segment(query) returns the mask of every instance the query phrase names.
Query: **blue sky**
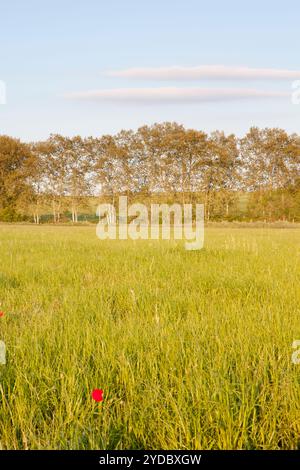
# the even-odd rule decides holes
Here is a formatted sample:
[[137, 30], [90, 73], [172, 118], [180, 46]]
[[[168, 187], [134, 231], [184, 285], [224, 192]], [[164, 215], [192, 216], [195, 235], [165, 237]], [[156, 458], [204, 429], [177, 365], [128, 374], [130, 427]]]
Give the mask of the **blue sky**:
[[[300, 81], [299, 46], [299, 27], [300, 5], [298, 1], [237, 1], [155, 0], [149, 1], [123, 0], [99, 1], [93, 0], [43, 0], [12, 0], [5, 2], [1, 1], [0, 51], [0, 79], [7, 84], [7, 103], [0, 106], [0, 133], [19, 137], [27, 141], [47, 138], [50, 133], [91, 135], [96, 136], [165, 120], [176, 121], [187, 126], [208, 131], [221, 129], [241, 135], [252, 125], [284, 128], [291, 132], [299, 130], [300, 106], [292, 105], [290, 96], [293, 77], [261, 79], [259, 69], [272, 69], [298, 72]], [[208, 66], [212, 69], [221, 65], [234, 72], [232, 78], [190, 77], [192, 68]], [[222, 98], [223, 89], [238, 90], [256, 90], [273, 95], [267, 97], [247, 96], [241, 99], [232, 97]], [[160, 78], [162, 68], [167, 72], [173, 65], [187, 71], [187, 77]], [[238, 69], [242, 67], [258, 69], [256, 79], [241, 79]], [[202, 99], [200, 89], [217, 89], [214, 99]], [[143, 71], [143, 78], [137, 77], [121, 72], [137, 67]], [[142, 98], [132, 99], [128, 89], [135, 89]], [[160, 89], [155, 100], [151, 98], [156, 87]], [[121, 90], [122, 99], [115, 95], [115, 89]], [[149, 72], [148, 68], [154, 69], [155, 79]], [[190, 99], [185, 96], [196, 88]], [[180, 100], [176, 98], [179, 87]], [[117, 76], [108, 73], [115, 70]], [[169, 92], [172, 98], [164, 98]]]

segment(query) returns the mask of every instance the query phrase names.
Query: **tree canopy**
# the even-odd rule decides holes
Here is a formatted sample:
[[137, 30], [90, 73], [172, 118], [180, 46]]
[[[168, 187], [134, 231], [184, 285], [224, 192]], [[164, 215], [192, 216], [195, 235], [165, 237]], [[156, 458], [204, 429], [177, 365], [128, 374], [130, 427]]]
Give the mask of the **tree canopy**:
[[46, 141], [26, 144], [7, 136], [0, 136], [0, 220], [26, 219], [39, 223], [46, 214], [55, 222], [60, 222], [63, 218], [78, 222], [80, 214], [92, 215], [97, 200], [104, 198], [114, 203], [118, 195], [126, 195], [132, 199], [149, 204], [155, 199], [173, 202], [189, 202], [196, 201], [205, 203], [205, 220], [296, 220], [300, 220], [299, 194], [300, 168], [300, 137], [296, 134], [289, 134], [281, 129], [261, 129], [254, 127], [242, 138], [216, 131], [209, 135], [202, 131], [187, 129], [176, 123], [168, 122], [141, 127], [136, 131], [122, 131], [115, 135], [105, 135], [97, 138], [67, 137], [52, 134]]

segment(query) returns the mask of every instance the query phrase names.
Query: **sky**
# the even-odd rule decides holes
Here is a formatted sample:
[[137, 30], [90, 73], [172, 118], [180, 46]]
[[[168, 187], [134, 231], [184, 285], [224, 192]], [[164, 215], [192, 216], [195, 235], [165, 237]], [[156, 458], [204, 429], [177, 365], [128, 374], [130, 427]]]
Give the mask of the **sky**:
[[300, 80], [299, 45], [300, 1], [254, 0], [250, 1], [152, 0], [80, 0], [22, 0], [0, 1], [0, 102], [5, 83], [6, 104], [0, 104], [0, 134], [7, 134], [28, 141], [46, 139], [52, 132], [67, 135], [98, 136], [157, 122], [175, 121], [188, 127], [209, 132], [217, 129], [242, 136], [251, 126], [284, 128], [289, 132], [299, 132], [300, 106], [292, 103], [293, 81]]

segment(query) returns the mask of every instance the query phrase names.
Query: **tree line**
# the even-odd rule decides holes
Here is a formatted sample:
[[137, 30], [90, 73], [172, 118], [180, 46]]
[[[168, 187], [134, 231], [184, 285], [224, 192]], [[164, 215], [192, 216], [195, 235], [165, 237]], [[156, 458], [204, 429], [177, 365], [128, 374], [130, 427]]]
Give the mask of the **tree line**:
[[0, 136], [0, 221], [26, 220], [38, 223], [48, 220], [57, 223], [68, 220], [75, 223], [81, 220], [93, 220], [96, 205], [104, 200], [115, 204], [119, 195], [127, 195], [130, 201], [137, 201], [149, 204], [153, 202], [201, 202], [205, 204], [205, 220], [274, 220], [300, 221], [300, 136], [277, 128], [260, 129], [253, 126], [243, 138], [217, 131], [210, 134], [201, 131], [185, 128], [180, 124], [167, 122], [141, 127], [137, 131], [123, 130], [115, 135], [104, 135], [98, 138], [67, 137], [52, 134], [46, 141], [27, 144], [8, 136]]

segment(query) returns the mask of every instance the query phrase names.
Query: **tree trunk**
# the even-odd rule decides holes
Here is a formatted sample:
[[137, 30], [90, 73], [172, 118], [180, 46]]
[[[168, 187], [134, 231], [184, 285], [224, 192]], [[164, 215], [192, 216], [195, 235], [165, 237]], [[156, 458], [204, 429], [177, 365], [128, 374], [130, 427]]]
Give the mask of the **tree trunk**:
[[57, 219], [56, 221], [56, 212], [55, 203], [56, 202], [52, 201], [52, 205], [53, 219], [54, 223], [56, 223]]

